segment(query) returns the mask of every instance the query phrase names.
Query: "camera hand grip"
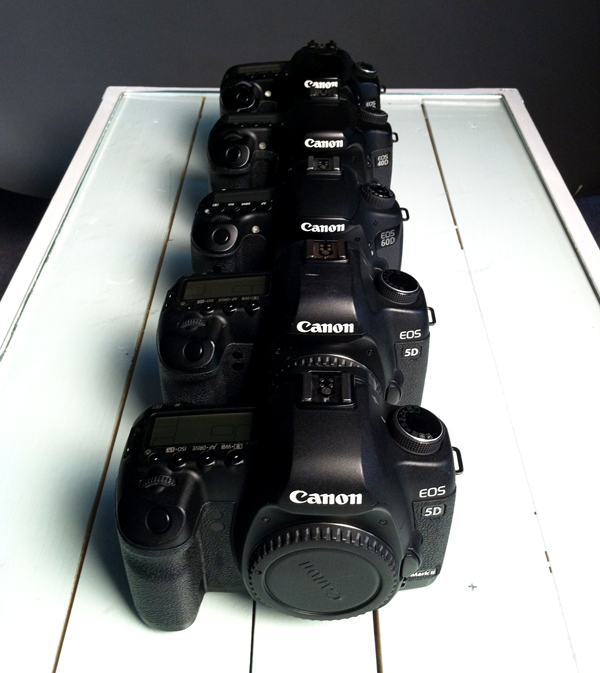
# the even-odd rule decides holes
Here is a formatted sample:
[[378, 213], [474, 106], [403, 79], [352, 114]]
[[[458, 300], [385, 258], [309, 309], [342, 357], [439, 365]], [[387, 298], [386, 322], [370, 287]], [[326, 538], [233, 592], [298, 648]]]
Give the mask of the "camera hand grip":
[[196, 618], [204, 593], [202, 577], [202, 566], [199, 540], [195, 535], [184, 544], [169, 550], [147, 550], [132, 546], [119, 535], [122, 554], [129, 584], [135, 606], [143, 621], [151, 627], [167, 631], [181, 630], [190, 626]]

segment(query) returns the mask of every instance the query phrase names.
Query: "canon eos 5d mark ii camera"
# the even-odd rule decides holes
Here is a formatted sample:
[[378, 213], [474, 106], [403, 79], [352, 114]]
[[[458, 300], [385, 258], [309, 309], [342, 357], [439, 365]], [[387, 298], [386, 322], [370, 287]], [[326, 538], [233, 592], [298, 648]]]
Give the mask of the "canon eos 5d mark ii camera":
[[121, 549], [136, 610], [148, 625], [164, 630], [177, 630], [191, 626], [206, 591], [246, 591], [253, 599], [282, 612], [302, 618], [324, 620], [350, 617], [382, 607], [400, 590], [426, 586], [436, 579], [442, 567], [455, 504], [455, 470], [453, 452], [446, 427], [434, 414], [420, 407], [390, 407], [370, 385], [367, 376], [353, 370], [300, 368], [290, 372], [259, 408], [209, 409], [161, 406], [149, 408], [136, 422], [129, 437], [117, 480], [116, 507]]
[[252, 63], [233, 66], [226, 71], [220, 87], [221, 115], [233, 112], [286, 112], [296, 98], [315, 92], [326, 92], [334, 90], [352, 98], [356, 104], [369, 108], [379, 108], [381, 89], [376, 68], [367, 62], [354, 62], [347, 52], [338, 48], [332, 40], [324, 45], [311, 41], [308, 45], [297, 51], [290, 61]]
[[159, 320], [157, 335], [158, 360], [163, 400], [168, 403], [184, 402], [199, 405], [213, 405], [236, 404], [255, 399], [263, 388], [257, 343], [266, 341], [265, 316], [272, 308], [271, 273], [247, 275], [237, 274], [192, 275], [180, 278], [167, 295]]
[[308, 240], [289, 245], [271, 273], [194, 275], [182, 277], [168, 293], [159, 321], [157, 336], [160, 375], [164, 401], [211, 405], [250, 404], [263, 394], [266, 382], [299, 361], [318, 355], [368, 370], [387, 401], [393, 404], [420, 404], [425, 380], [429, 346], [429, 312], [423, 291], [416, 280], [404, 271], [375, 269], [356, 244], [339, 241]]

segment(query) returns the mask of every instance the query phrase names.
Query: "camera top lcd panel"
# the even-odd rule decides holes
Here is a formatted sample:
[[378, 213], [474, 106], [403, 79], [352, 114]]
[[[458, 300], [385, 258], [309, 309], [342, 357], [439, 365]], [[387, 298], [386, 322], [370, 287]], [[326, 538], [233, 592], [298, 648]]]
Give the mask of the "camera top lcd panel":
[[332, 41], [324, 45], [311, 41], [308, 45], [297, 51], [290, 61], [254, 63], [233, 66], [227, 70], [221, 84], [221, 115], [233, 112], [286, 112], [296, 97], [326, 94], [333, 88], [353, 99], [358, 106], [378, 109], [380, 105], [380, 87], [377, 70], [373, 65], [365, 62], [354, 62], [348, 52], [340, 49]]

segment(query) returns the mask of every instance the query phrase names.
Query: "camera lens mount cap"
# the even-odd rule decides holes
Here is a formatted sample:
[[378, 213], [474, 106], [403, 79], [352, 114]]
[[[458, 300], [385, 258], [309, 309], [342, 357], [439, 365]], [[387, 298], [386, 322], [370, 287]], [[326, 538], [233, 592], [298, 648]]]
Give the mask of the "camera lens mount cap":
[[445, 434], [445, 428], [442, 422], [431, 412], [419, 406], [409, 405], [395, 410], [391, 416], [390, 431], [395, 440], [402, 448], [410, 453], [422, 455], [429, 455], [438, 451], [442, 444]]
[[385, 186], [377, 182], [370, 182], [361, 186], [362, 195], [369, 205], [381, 210], [388, 210], [392, 208], [396, 202], [394, 192]]
[[397, 591], [399, 575], [397, 561], [391, 548], [376, 536], [351, 526], [323, 522], [290, 527], [276, 532], [264, 538], [255, 549], [250, 559], [248, 578], [249, 589], [254, 599], [288, 614], [304, 618], [328, 620], [351, 617], [379, 608], [388, 602]]

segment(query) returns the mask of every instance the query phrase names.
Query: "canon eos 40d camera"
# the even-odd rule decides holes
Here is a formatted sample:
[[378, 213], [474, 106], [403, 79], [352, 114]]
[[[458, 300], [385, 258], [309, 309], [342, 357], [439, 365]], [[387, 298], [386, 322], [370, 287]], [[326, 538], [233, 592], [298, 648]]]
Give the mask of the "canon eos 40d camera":
[[332, 89], [353, 98], [356, 104], [369, 108], [380, 108], [380, 87], [377, 69], [365, 61], [355, 63], [347, 52], [338, 48], [333, 40], [324, 45], [311, 41], [307, 46], [297, 51], [290, 61], [252, 63], [233, 66], [226, 71], [220, 87], [221, 115], [233, 112], [285, 112], [296, 98], [315, 92], [327, 92]]
[[261, 114], [231, 113], [220, 118], [210, 132], [207, 144], [209, 163], [209, 180], [212, 189], [231, 189], [260, 188], [276, 185], [295, 162], [314, 153], [320, 153], [328, 156], [339, 155], [342, 161], [358, 173], [362, 182], [376, 181], [390, 187], [392, 171], [393, 145], [397, 135], [392, 130], [386, 113], [377, 109], [357, 108], [345, 99], [335, 99], [330, 102], [298, 99], [286, 114], [276, 113]]

